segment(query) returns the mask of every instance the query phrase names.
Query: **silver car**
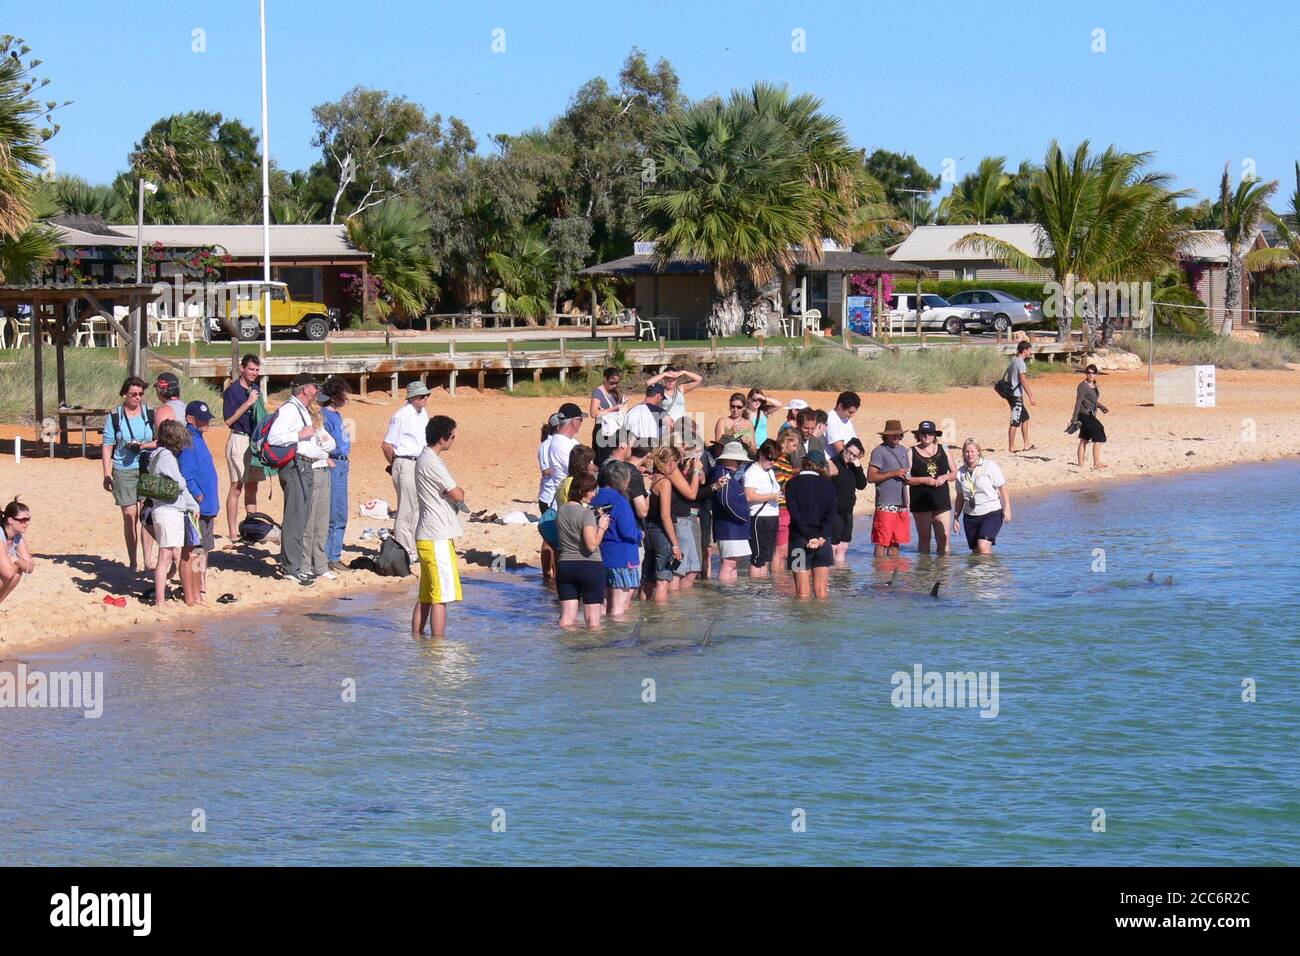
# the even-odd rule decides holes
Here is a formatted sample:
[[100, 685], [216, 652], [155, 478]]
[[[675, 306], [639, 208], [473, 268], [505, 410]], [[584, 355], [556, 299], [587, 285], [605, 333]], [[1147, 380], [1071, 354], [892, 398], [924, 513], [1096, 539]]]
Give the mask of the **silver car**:
[[1009, 293], [997, 290], [969, 290], [958, 292], [946, 298], [951, 305], [961, 305], [977, 309], [989, 317], [988, 327], [1004, 333], [1015, 327], [1039, 323], [1043, 317], [1041, 303], [1022, 299]]

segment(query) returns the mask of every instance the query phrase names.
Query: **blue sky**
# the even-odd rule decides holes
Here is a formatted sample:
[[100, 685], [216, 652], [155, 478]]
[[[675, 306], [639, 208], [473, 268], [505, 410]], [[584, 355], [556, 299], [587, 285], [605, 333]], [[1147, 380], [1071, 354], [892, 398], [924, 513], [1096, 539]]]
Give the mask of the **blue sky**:
[[[672, 61], [692, 99], [766, 79], [819, 95], [859, 146], [910, 152], [938, 175], [949, 158], [960, 177], [986, 153], [1040, 161], [1050, 138], [1156, 151], [1155, 167], [1175, 174], [1178, 186], [1214, 196], [1225, 161], [1236, 181], [1246, 160], [1262, 178], [1282, 180], [1276, 207], [1291, 190], [1300, 143], [1295, 113], [1300, 97], [1300, 72], [1295, 69], [1300, 6], [1295, 0], [1263, 0], [1230, 7], [1208, 2], [948, 2], [756, 2], [752, 0], [662, 0], [614, 3], [502, 2], [267, 0], [272, 157], [286, 169], [304, 168], [314, 160], [310, 108], [360, 84], [404, 94], [434, 112], [462, 117], [487, 149], [486, 135], [541, 125], [560, 111], [580, 84], [596, 74], [612, 78], [633, 45]], [[136, 0], [63, 0], [7, 11], [3, 29], [28, 39], [51, 81], [46, 98], [75, 101], [58, 116], [63, 128], [50, 145], [58, 170], [105, 182], [126, 165], [126, 154], [151, 122], [173, 112], [204, 108], [242, 119], [261, 134], [257, 0], [202, 5]], [[492, 52], [492, 30], [505, 30], [505, 53]], [[195, 29], [203, 29], [207, 52], [192, 52]], [[804, 30], [806, 52], [792, 51], [794, 30]], [[1105, 52], [1094, 52], [1096, 30], [1104, 30]]]

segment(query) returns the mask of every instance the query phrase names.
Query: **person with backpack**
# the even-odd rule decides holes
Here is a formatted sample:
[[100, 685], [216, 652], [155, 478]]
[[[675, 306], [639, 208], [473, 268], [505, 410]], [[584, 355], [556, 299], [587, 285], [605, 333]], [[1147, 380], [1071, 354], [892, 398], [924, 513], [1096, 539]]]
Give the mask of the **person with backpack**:
[[245, 514], [256, 513], [258, 485], [262, 476], [262, 469], [251, 466], [250, 445], [251, 437], [259, 420], [258, 409], [261, 396], [257, 383], [260, 372], [260, 360], [256, 354], [249, 353], [241, 357], [239, 375], [223, 392], [223, 419], [229, 430], [225, 453], [229, 482], [226, 504], [230, 543], [227, 547], [234, 547], [239, 535], [239, 497], [242, 491], [245, 501]]
[[1018, 343], [1015, 355], [1011, 360], [1003, 377], [994, 387], [1009, 404], [1011, 411], [1008, 435], [1008, 452], [1015, 453], [1015, 438], [1017, 427], [1022, 431], [1022, 451], [1034, 450], [1036, 446], [1030, 443], [1029, 426], [1030, 415], [1025, 406], [1026, 398], [1032, 406], [1037, 404], [1028, 383], [1027, 362], [1033, 346], [1027, 341], [1023, 340]]
[[278, 478], [284, 495], [284, 510], [281, 531], [280, 567], [284, 575], [294, 579], [304, 586], [310, 586], [316, 578], [305, 567], [306, 532], [312, 503], [314, 478], [313, 461], [320, 453], [320, 446], [313, 443], [316, 432], [309, 407], [318, 390], [318, 383], [310, 373], [300, 373], [291, 382], [291, 398], [259, 427], [254, 449], [262, 461], [279, 466]]
[[143, 399], [148, 387], [144, 379], [131, 375], [122, 384], [119, 393], [123, 400], [121, 405], [107, 416], [104, 423], [102, 456], [104, 489], [111, 493], [122, 514], [124, 540], [130, 569], [133, 573], [138, 570], [137, 553], [142, 542], [145, 571], [151, 571], [155, 565], [154, 539], [148, 526], [140, 523], [138, 485], [142, 464], [156, 444], [150, 412]]
[[214, 548], [214, 523], [220, 509], [220, 501], [217, 472], [205, 437], [214, 416], [205, 402], [197, 400], [187, 403], [185, 421], [191, 443], [179, 454], [179, 466], [187, 486], [198, 505], [199, 542], [195, 545], [183, 547], [181, 561], [197, 563], [198, 599], [202, 604], [206, 593], [206, 579], [208, 555]]
[[162, 607], [166, 600], [166, 585], [173, 561], [178, 565], [185, 604], [192, 605], [197, 601], [198, 581], [193, 562], [182, 561], [182, 551], [197, 545], [198, 531], [196, 520], [198, 506], [180, 468], [178, 457], [192, 442], [185, 425], [170, 419], [160, 423], [157, 448], [150, 457], [148, 467], [148, 480], [141, 478], [141, 492], [149, 499], [154, 535], [158, 543], [158, 559], [154, 569], [154, 583], [153, 602], [155, 607]]

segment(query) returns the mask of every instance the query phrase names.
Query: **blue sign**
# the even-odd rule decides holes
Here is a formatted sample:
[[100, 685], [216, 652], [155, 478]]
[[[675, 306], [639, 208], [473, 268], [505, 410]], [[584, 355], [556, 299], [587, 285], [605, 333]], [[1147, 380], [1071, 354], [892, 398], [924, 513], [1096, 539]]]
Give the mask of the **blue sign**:
[[849, 328], [852, 332], [868, 336], [872, 334], [873, 316], [873, 295], [860, 295], [858, 296], [848, 296], [847, 301]]

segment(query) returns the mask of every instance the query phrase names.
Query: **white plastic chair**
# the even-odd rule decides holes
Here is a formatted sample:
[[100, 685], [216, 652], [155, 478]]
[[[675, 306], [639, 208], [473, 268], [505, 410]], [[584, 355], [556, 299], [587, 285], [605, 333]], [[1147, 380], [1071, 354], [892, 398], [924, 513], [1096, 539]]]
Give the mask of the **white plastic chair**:
[[821, 334], [821, 324], [822, 315], [819, 309], [807, 309], [802, 314], [802, 331], [810, 331], [816, 334]]
[[655, 340], [657, 337], [655, 325], [649, 319], [643, 318], [637, 315], [636, 319], [637, 327], [637, 336], [638, 340]]

